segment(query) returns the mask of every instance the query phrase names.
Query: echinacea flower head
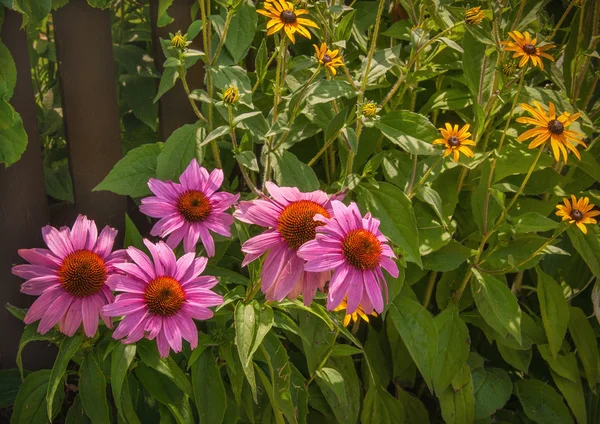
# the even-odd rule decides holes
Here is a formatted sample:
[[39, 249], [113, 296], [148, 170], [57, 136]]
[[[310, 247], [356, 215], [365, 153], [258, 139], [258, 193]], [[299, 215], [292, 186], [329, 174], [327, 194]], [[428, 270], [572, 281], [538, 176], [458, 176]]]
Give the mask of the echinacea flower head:
[[465, 16], [464, 14], [465, 20], [466, 22], [471, 25], [478, 25], [484, 20], [485, 16], [484, 12], [482, 11], [480, 6], [472, 8], [471, 8], [465, 11]]
[[536, 128], [529, 129], [520, 135], [516, 140], [520, 142], [535, 137], [527, 147], [531, 149], [536, 148], [549, 140], [556, 161], [560, 161], [560, 154], [562, 153], [565, 163], [567, 163], [568, 155], [567, 149], [571, 151], [581, 161], [581, 155], [576, 148], [571, 142], [582, 145], [586, 147], [585, 143], [579, 138], [584, 136], [577, 132], [565, 129], [574, 122], [580, 115], [580, 113], [571, 114], [564, 112], [559, 116], [557, 116], [555, 105], [550, 101], [548, 105], [548, 112], [546, 112], [539, 102], [533, 100], [534, 106], [526, 104], [520, 104], [521, 107], [532, 115], [532, 117], [519, 117], [515, 121], [536, 126]]
[[323, 65], [326, 69], [332, 73], [332, 75], [336, 75], [337, 72], [335, 68], [337, 67], [344, 66], [344, 64], [341, 56], [339, 56], [339, 49], [329, 50], [326, 43], [322, 43], [320, 47], [314, 44], [313, 46], [316, 52], [316, 56], [319, 63]]
[[[361, 319], [368, 323], [369, 323], [369, 316], [365, 312], [362, 306], [363, 305], [359, 305], [355, 312], [349, 314], [345, 314], [343, 322], [344, 327], [347, 327], [351, 322], [356, 323]], [[345, 298], [334, 310], [335, 312], [345, 310], [347, 309], [347, 299]], [[373, 311], [370, 315], [377, 318], [377, 313]]]
[[239, 99], [239, 91], [237, 87], [235, 86], [231, 86], [224, 90], [224, 91], [222, 95], [223, 99], [224, 102], [229, 105], [233, 105], [237, 103]]
[[433, 145], [440, 144], [445, 145], [444, 158], [452, 154], [454, 162], [458, 162], [461, 153], [470, 158], [474, 157], [473, 151], [468, 146], [475, 146], [476, 144], [474, 141], [469, 139], [472, 133], [468, 132], [470, 125], [466, 124], [459, 130], [458, 124], [453, 126], [449, 123], [445, 123], [445, 128], [439, 128], [443, 138], [437, 139], [433, 141]]
[[262, 280], [261, 288], [267, 299], [280, 301], [287, 297], [294, 299], [301, 293], [306, 306], [311, 303], [318, 289], [323, 289], [331, 274], [329, 270], [310, 272], [304, 270], [305, 261], [298, 256], [298, 249], [307, 242], [315, 239], [316, 229], [324, 223], [314, 220], [315, 216], [323, 216], [328, 218], [333, 214], [330, 197], [324, 191], [316, 191], [304, 193], [293, 187], [279, 187], [270, 181], [265, 185], [272, 198], [240, 202], [234, 216], [240, 221], [268, 228], [265, 232], [246, 241], [242, 246], [242, 251], [247, 254], [242, 264], [244, 266], [266, 253], [261, 275]]
[[180, 177], [180, 183], [150, 179], [148, 186], [155, 195], [142, 199], [140, 209], [145, 214], [151, 217], [160, 219], [150, 231], [153, 236], [168, 237], [166, 242], [173, 249], [183, 240], [184, 249], [186, 253], [195, 252], [197, 241], [201, 240], [208, 257], [215, 256], [215, 246], [211, 232], [227, 237], [231, 236], [230, 227], [233, 223], [233, 217], [226, 211], [236, 202], [240, 196], [218, 190], [222, 184], [224, 176], [222, 169], [215, 169], [209, 174], [205, 168], [199, 166], [194, 158]]
[[219, 305], [223, 302], [223, 297], [209, 290], [217, 284], [216, 278], [211, 276], [199, 276], [206, 268], [207, 258], [196, 258], [194, 252], [188, 253], [177, 259], [172, 249], [165, 243], [160, 241], [156, 244], [143, 240], [151, 255], [152, 260], [143, 252], [133, 247], [127, 248], [127, 253], [132, 262], [116, 265], [123, 274], [115, 274], [109, 277], [108, 284], [114, 291], [121, 292], [112, 304], [105, 306], [103, 310], [106, 315], [115, 317], [124, 316], [113, 333], [115, 340], [123, 339], [123, 343], [133, 343], [145, 337], [150, 340], [156, 339], [159, 352], [162, 357], [168, 356], [170, 349], [176, 352], [182, 351], [182, 339], [187, 340], [193, 350], [198, 344], [198, 333], [193, 319], [206, 320], [212, 318], [213, 312], [208, 308]]
[[384, 305], [382, 289], [385, 288], [387, 298], [387, 284], [383, 275], [382, 268], [395, 278], [399, 272], [394, 253], [388, 244], [388, 240], [379, 230], [380, 221], [367, 214], [363, 219], [355, 202], [347, 206], [335, 199], [332, 203], [333, 214], [330, 218], [323, 215], [317, 215], [314, 219], [325, 224], [316, 228], [316, 239], [303, 244], [298, 251], [298, 255], [307, 261], [305, 270], [311, 272], [333, 271], [327, 298], [327, 308], [332, 311], [347, 297], [347, 314], [353, 314], [361, 304], [365, 314], [370, 314], [374, 308], [379, 313], [383, 312]]
[[73, 336], [83, 323], [84, 332], [90, 338], [96, 334], [100, 316], [108, 327], [112, 327], [111, 320], [101, 310], [103, 306], [112, 302], [114, 297], [106, 281], [118, 270], [114, 267], [126, 260], [125, 250], [112, 251], [117, 230], [106, 226], [99, 235], [95, 222], [80, 214], [71, 229], [63, 227], [59, 230], [51, 226], [42, 227], [42, 236], [49, 249], [42, 248], [22, 249], [18, 251], [19, 255], [31, 264], [13, 266], [12, 273], [27, 280], [21, 287], [21, 293], [38, 296], [23, 320], [27, 325], [39, 320], [38, 332], [44, 334], [58, 323], [60, 331], [68, 336]]
[[556, 206], [557, 210], [556, 215], [562, 217], [562, 221], [569, 220], [569, 224], [576, 224], [579, 229], [585, 234], [587, 234], [586, 224], [597, 224], [597, 220], [592, 217], [600, 215], [600, 210], [593, 210], [595, 205], [590, 203], [588, 197], [583, 197], [578, 199], [573, 195], [571, 195], [571, 202], [566, 198], [563, 199], [563, 203]]
[[521, 57], [518, 66], [521, 67], [525, 66], [530, 59], [534, 66], [538, 66], [542, 69], [545, 69], [541, 58], [544, 57], [554, 62], [554, 57], [544, 52], [547, 50], [556, 46], [550, 44], [546, 44], [542, 46], [536, 46], [537, 40], [536, 38], [531, 38], [530, 34], [526, 31], [522, 33], [516, 30], [508, 33], [513, 41], [504, 41], [500, 43], [504, 45], [504, 51], [513, 51], [514, 53], [512, 57], [515, 58]]
[[271, 35], [283, 29], [290, 40], [295, 43], [295, 34], [296, 32], [311, 40], [311, 33], [304, 27], [311, 27], [318, 28], [318, 25], [309, 19], [298, 17], [310, 13], [305, 9], [299, 9], [295, 10], [293, 3], [282, 0], [268, 0], [263, 4], [264, 9], [258, 9], [257, 12], [271, 19], [267, 23], [267, 35]]

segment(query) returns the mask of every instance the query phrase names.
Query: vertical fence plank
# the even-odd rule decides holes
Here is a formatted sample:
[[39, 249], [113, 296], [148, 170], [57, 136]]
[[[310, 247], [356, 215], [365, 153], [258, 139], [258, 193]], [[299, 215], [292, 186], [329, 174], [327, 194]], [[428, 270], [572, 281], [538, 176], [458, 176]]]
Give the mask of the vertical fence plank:
[[126, 198], [109, 192], [92, 192], [93, 188], [102, 181], [122, 155], [122, 147], [120, 137], [120, 122], [117, 95], [117, 86], [113, 56], [110, 16], [110, 10], [102, 10], [89, 6], [86, 0], [70, 0], [65, 6], [54, 12], [54, 21], [60, 86], [64, 117], [65, 130], [69, 151], [69, 160], [73, 181], [76, 212], [84, 214], [97, 221], [99, 226], [110, 225], [120, 230], [120, 238], [123, 234], [126, 206]]
[[[192, 6], [197, 0], [176, 0], [168, 9], [168, 13], [175, 21], [164, 27], [157, 27], [158, 0], [150, 0], [150, 15], [151, 19], [153, 51], [155, 64], [161, 73], [165, 59], [160, 43], [159, 38], [169, 39], [169, 33], [175, 33], [179, 30], [185, 33], [192, 21], [191, 14]], [[178, 81], [175, 87], [163, 95], [159, 101], [159, 135], [164, 142], [174, 130], [185, 124], [194, 123], [197, 119], [187, 99], [186, 94], [180, 81]], [[201, 64], [197, 64], [188, 71], [187, 79], [191, 89], [203, 87], [204, 69]], [[192, 49], [203, 50], [201, 37], [199, 34], [191, 45]]]
[[[0, 164], [0, 232], [2, 239], [0, 246], [0, 332], [0, 368], [15, 368], [15, 359], [23, 326], [19, 321], [10, 315], [4, 306], [7, 302], [20, 307], [28, 307], [35, 298], [19, 293], [20, 284], [23, 280], [11, 274], [11, 265], [24, 262], [17, 254], [17, 249], [43, 246], [41, 235], [41, 227], [47, 224], [49, 219], [41, 156], [41, 147], [38, 133], [28, 51], [28, 44], [25, 31], [20, 29], [22, 18], [18, 13], [6, 9], [2, 28], [1, 37], [15, 61], [17, 70], [17, 83], [11, 103], [15, 110], [21, 115], [28, 138], [28, 146], [20, 160], [7, 169]], [[27, 369], [35, 369], [52, 364], [53, 350], [27, 348], [23, 362]]]

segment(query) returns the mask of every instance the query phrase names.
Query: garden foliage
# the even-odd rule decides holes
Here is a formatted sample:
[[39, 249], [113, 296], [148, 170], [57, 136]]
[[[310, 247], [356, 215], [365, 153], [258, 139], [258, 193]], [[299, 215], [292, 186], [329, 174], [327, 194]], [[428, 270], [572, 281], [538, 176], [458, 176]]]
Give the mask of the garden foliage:
[[[190, 10], [194, 23], [159, 42], [166, 57], [161, 75], [148, 58], [151, 48], [149, 13], [147, 2], [87, 0], [93, 7], [113, 6], [113, 24], [124, 156], [96, 188], [131, 197], [154, 228], [142, 235], [128, 216], [124, 239], [126, 251], [111, 249], [116, 231], [81, 215], [70, 229], [42, 229], [49, 250], [25, 249], [13, 272], [26, 280], [21, 291], [40, 297], [28, 311], [8, 304], [9, 311], [26, 322], [18, 357], [29, 342], [43, 340], [59, 347], [52, 370], [1, 371], [2, 387], [9, 386], [0, 405], [12, 408], [11, 423], [79, 422], [114, 423], [326, 423], [596, 423], [600, 421], [598, 332], [600, 317], [600, 228], [596, 223], [600, 193], [599, 2], [594, 0], [362, 1], [199, 0]], [[48, 192], [56, 201], [74, 201], [61, 122], [50, 11], [68, 1], [2, 0], [0, 4], [22, 12], [30, 36]], [[20, 118], [8, 103], [15, 83], [14, 63], [0, 42], [0, 163], [16, 163], [27, 142]], [[165, 142], [158, 142], [157, 104], [165, 93], [181, 83], [198, 120], [175, 130]], [[158, 1], [158, 27], [171, 23], [171, 0]], [[205, 69], [203, 86], [190, 86], [187, 75], [198, 66]]]

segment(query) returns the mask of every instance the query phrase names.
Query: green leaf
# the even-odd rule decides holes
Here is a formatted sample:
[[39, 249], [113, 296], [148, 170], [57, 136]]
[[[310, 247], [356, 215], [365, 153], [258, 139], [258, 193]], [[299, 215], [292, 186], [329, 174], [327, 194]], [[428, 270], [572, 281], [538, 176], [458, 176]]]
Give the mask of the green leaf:
[[[316, 372], [316, 380], [327, 399], [328, 398], [327, 393], [333, 393], [337, 404], [344, 404], [347, 399], [346, 394], [344, 380], [341, 374], [336, 369], [324, 367]], [[332, 408], [335, 414], [337, 409]]]
[[289, 187], [297, 187], [300, 191], [307, 192], [319, 189], [319, 182], [315, 173], [309, 166], [302, 162], [293, 154], [287, 151], [273, 153], [272, 157], [274, 176], [275, 180], [280, 186]]
[[118, 64], [126, 70], [128, 77], [141, 77], [148, 78], [148, 81], [153, 85], [150, 91], [153, 93], [156, 91], [154, 79], [161, 77], [155, 66], [154, 62], [145, 49], [139, 47], [132, 44], [127, 44], [125, 45], [113, 45], [113, 52], [115, 60]]
[[51, 0], [13, 0], [13, 8], [23, 14], [23, 26], [28, 25], [37, 28], [41, 22], [45, 19], [50, 12], [51, 8]]
[[206, 133], [203, 127], [193, 124], [186, 124], [174, 131], [164, 144], [164, 147], [158, 156], [156, 168], [156, 177], [164, 181], [166, 180], [177, 181], [181, 174], [195, 157], [202, 157], [202, 152], [200, 146]]
[[380, 228], [383, 234], [387, 236], [393, 243], [402, 248], [406, 255], [406, 260], [417, 263], [422, 269], [422, 262], [419, 250], [419, 233], [417, 227], [417, 222], [413, 211], [412, 204], [404, 192], [391, 184], [381, 182], [378, 187], [362, 184], [358, 186], [359, 192], [358, 201], [362, 209], [370, 212], [380, 220], [381, 224]]
[[495, 73], [495, 58], [486, 55], [486, 45], [480, 42], [467, 30], [463, 37], [462, 44], [464, 51], [462, 58], [462, 69], [464, 74], [465, 80], [470, 92], [479, 104], [484, 104], [492, 94], [494, 73]]
[[15, 114], [15, 118], [11, 126], [8, 128], [0, 130], [0, 164], [3, 163], [9, 166], [17, 162], [25, 151], [28, 140], [27, 134], [24, 129], [22, 120], [19, 115]]
[[4, 100], [0, 97], [0, 130], [4, 130], [11, 127], [14, 124], [15, 118], [18, 115], [14, 109], [11, 104]]
[[349, 13], [345, 15], [335, 29], [335, 35], [336, 41], [349, 40], [351, 34], [355, 16], [357, 10], [354, 10]]
[[131, 246], [135, 247], [141, 250], [147, 249], [143, 243], [143, 238], [135, 225], [128, 215], [126, 213], [125, 220], [125, 228], [124, 243], [123, 245], [125, 248]]
[[385, 115], [375, 124], [389, 140], [396, 144], [406, 151], [412, 154], [423, 155], [436, 155], [441, 153], [440, 150], [434, 148], [431, 143], [436, 139], [441, 137], [438, 131], [425, 116], [408, 111], [396, 111]]
[[464, 246], [455, 240], [451, 240], [448, 244], [444, 246], [440, 249], [423, 257], [423, 264], [424, 268], [436, 271], [445, 272], [456, 269], [471, 256], [471, 249]]
[[579, 168], [585, 172], [595, 180], [600, 182], [600, 165], [592, 153], [588, 151], [581, 151], [581, 160], [579, 163]]
[[166, 67], [163, 71], [160, 81], [157, 93], [153, 101], [155, 103], [167, 92], [174, 87], [177, 80], [179, 76], [177, 69], [173, 67]]
[[[482, 167], [479, 183], [471, 195], [471, 206], [473, 218], [481, 232], [485, 233], [491, 229], [501, 212], [501, 205], [504, 199], [504, 195], [491, 187], [488, 193], [487, 186], [491, 170], [487, 160]], [[487, 221], [486, 219], [487, 212]]]
[[244, 151], [235, 155], [236, 160], [243, 166], [254, 172], [258, 172], [260, 171], [256, 156], [255, 156], [254, 152], [250, 151]]
[[438, 340], [437, 353], [435, 358], [432, 377], [433, 381], [433, 385], [437, 394], [442, 394], [450, 384], [454, 378], [462, 369], [465, 364], [469, 354], [470, 340], [468, 328], [459, 315], [459, 310], [456, 305], [452, 305], [434, 318], [434, 322], [438, 333]]
[[513, 223], [516, 233], [518, 234], [534, 232], [544, 232], [558, 228], [559, 224], [555, 221], [544, 216], [536, 212], [527, 212], [514, 218]]
[[0, 72], [0, 99], [9, 100], [13, 94], [17, 79], [17, 75], [16, 66], [11, 54], [5, 44], [0, 41], [0, 68], [3, 72]]
[[299, 314], [299, 327], [304, 335], [302, 344], [306, 358], [308, 369], [311, 374], [315, 373], [319, 366], [323, 363], [336, 334], [333, 329], [324, 324], [323, 320], [317, 315], [304, 312]]
[[243, 68], [236, 66], [212, 66], [210, 69], [214, 84], [217, 89], [222, 90], [229, 88], [232, 84], [238, 88], [240, 96], [239, 102], [247, 106], [252, 107], [252, 86], [249, 78], [246, 72]]
[[169, 24], [175, 20], [167, 14], [167, 10], [172, 4], [175, 0], [159, 0], [158, 4], [157, 23], [157, 27], [163, 27]]
[[267, 44], [266, 42], [267, 38], [263, 38], [259, 47], [256, 54], [255, 61], [255, 65], [256, 75], [260, 77], [264, 75], [267, 70], [266, 65], [268, 61], [268, 57]]
[[[498, 182], [511, 175], [526, 174], [533, 164], [537, 155], [537, 151], [528, 149], [527, 144], [521, 143], [508, 143], [502, 150], [497, 160], [497, 164], [494, 172], [493, 183]], [[550, 155], [542, 155], [539, 160], [536, 169], [539, 170], [552, 165], [554, 161]]]
[[80, 368], [79, 393], [83, 408], [88, 416], [94, 424], [102, 424], [110, 422], [109, 415], [110, 416], [106, 393], [106, 382], [105, 377], [94, 357], [91, 353], [84, 357]]
[[78, 351], [83, 339], [81, 333], [74, 335], [76, 336], [65, 338], [61, 343], [58, 354], [51, 372], [48, 382], [46, 396], [47, 416], [51, 422], [57, 411], [53, 409], [59, 385], [63, 383], [63, 379], [68, 365], [71, 359]]
[[22, 383], [21, 375], [18, 369], [5, 369], [0, 371], [0, 409], [8, 408], [14, 404], [20, 387]]
[[588, 234], [583, 234], [576, 225], [571, 225], [566, 231], [573, 246], [586, 263], [594, 275], [598, 278], [600, 278], [600, 230], [597, 225], [588, 225]]
[[540, 306], [541, 316], [551, 352], [553, 358], [556, 358], [564, 340], [569, 322], [569, 306], [563, 294], [562, 288], [552, 277], [545, 273], [538, 267], [535, 267], [538, 277], [537, 293]]
[[[51, 370], [42, 370], [31, 373], [27, 376], [23, 382], [16, 397], [12, 413], [11, 424], [35, 424], [48, 422], [47, 410], [46, 399], [46, 394], [49, 387], [50, 374]], [[64, 391], [58, 391], [54, 397], [54, 403], [52, 409], [54, 413], [50, 420], [51, 423], [60, 410], [64, 396]]]
[[434, 363], [438, 353], [438, 334], [434, 320], [430, 313], [418, 303], [407, 297], [399, 296], [390, 307], [388, 313], [418, 368], [430, 389], [433, 387]]
[[446, 224], [446, 219], [443, 208], [443, 203], [439, 193], [430, 187], [426, 186], [421, 186], [416, 193], [418, 199], [430, 205], [433, 210], [442, 223]]
[[473, 270], [472, 271], [476, 278], [471, 285], [473, 296], [478, 309], [485, 321], [495, 330], [502, 334], [506, 331], [514, 337], [520, 345], [522, 343], [521, 332], [521, 310], [515, 297], [505, 283], [490, 275]]
[[161, 358], [158, 352], [156, 344], [154, 341], [142, 340], [144, 341], [137, 342], [137, 352], [144, 363], [168, 378], [180, 389], [188, 396], [192, 397], [192, 387], [187, 376], [184, 373], [171, 356], [165, 358]]
[[219, 424], [223, 422], [227, 405], [227, 396], [217, 361], [213, 354], [211, 349], [205, 349], [199, 358], [192, 367], [192, 384], [194, 391], [194, 399], [198, 412], [200, 423], [212, 423]]
[[518, 350], [505, 345], [501, 343], [497, 343], [497, 347], [500, 354], [504, 360], [507, 363], [523, 373], [527, 375], [532, 358], [533, 352], [532, 348], [525, 350]]
[[257, 14], [253, 4], [250, 2], [244, 2], [237, 12], [231, 17], [230, 29], [227, 34], [225, 42], [225, 46], [229, 52], [234, 62], [237, 63], [246, 56], [249, 48], [252, 44], [256, 30], [257, 22]]
[[92, 422], [85, 412], [81, 404], [81, 397], [78, 393], [74, 399], [72, 404], [68, 411], [67, 415], [65, 419], [65, 424], [88, 424]]
[[339, 357], [350, 356], [363, 353], [362, 352], [362, 350], [354, 347], [350, 345], [342, 344], [336, 344], [332, 350], [331, 355], [331, 357]]
[[[52, 330], [44, 335], [38, 334], [37, 329], [38, 325], [34, 323], [26, 326], [25, 327], [20, 339], [19, 346], [16, 357], [16, 364], [20, 371], [22, 379], [24, 376], [24, 372], [22, 362], [22, 352], [24, 348], [29, 342], [36, 341], [51, 341], [56, 343], [56, 337]], [[8, 310], [12, 313], [11, 309]]]
[[134, 371], [135, 375], [142, 385], [149, 393], [154, 398], [164, 405], [174, 405], [183, 401], [184, 394], [175, 384], [175, 382], [163, 374], [156, 371], [152, 368], [148, 366], [142, 361], [135, 367]]
[[477, 368], [472, 371], [472, 378], [474, 390], [475, 402], [475, 420], [487, 418], [497, 410], [503, 407], [511, 396], [512, 390], [512, 384], [509, 375], [504, 370], [497, 368], [491, 368], [487, 369], [481, 368]]
[[322, 79], [309, 87], [305, 96], [308, 104], [315, 105], [330, 102], [341, 97], [350, 98], [355, 96], [356, 94], [349, 83], [339, 80], [330, 80]]
[[404, 423], [404, 412], [402, 404], [399, 400], [395, 398], [380, 386], [376, 385], [369, 388], [365, 396], [361, 418], [361, 424], [399, 424]]
[[451, 385], [439, 396], [442, 416], [447, 424], [456, 424], [473, 423], [475, 415], [475, 408], [474, 387], [469, 366], [464, 365], [462, 369], [453, 380]]
[[551, 386], [544, 382], [532, 379], [516, 381], [514, 387], [515, 394], [519, 399], [524, 411], [528, 418], [537, 423], [544, 424], [565, 424], [573, 422], [568, 409], [564, 404], [562, 398]]
[[87, 0], [89, 5], [93, 7], [101, 9], [105, 9], [109, 7], [111, 3], [111, 0]]
[[402, 404], [405, 414], [405, 422], [410, 423], [430, 423], [429, 413], [424, 404], [415, 396], [402, 389], [401, 387], [397, 386], [397, 397]]
[[121, 88], [121, 98], [125, 104], [129, 106], [136, 117], [153, 130], [157, 129], [158, 109], [158, 104], [154, 103], [153, 99], [155, 95], [156, 88], [154, 79], [147, 78], [133, 75], [121, 75], [119, 81]]
[[589, 387], [592, 389], [600, 382], [600, 362], [597, 340], [593, 329], [583, 311], [580, 308], [572, 307], [570, 309], [569, 330], [578, 353], [584, 368]]
[[127, 377], [127, 373], [136, 353], [136, 344], [126, 345], [122, 343], [119, 343], [112, 353], [111, 360], [111, 388], [115, 405], [121, 417], [127, 418], [124, 413], [122, 403], [122, 394], [123, 384]]
[[462, 88], [446, 88], [438, 91], [432, 95], [424, 106], [419, 111], [420, 114], [427, 115], [433, 110], [460, 110], [465, 108], [473, 103], [473, 97]]
[[151, 193], [147, 185], [149, 179], [155, 176], [157, 160], [161, 151], [161, 144], [156, 143], [154, 144], [146, 144], [129, 151], [126, 156], [117, 163], [102, 182], [95, 187], [93, 191], [107, 190], [122, 195], [128, 195], [132, 197], [141, 197]]
[[327, 127], [324, 134], [325, 140], [328, 141], [333, 138], [337, 136], [342, 128], [343, 128], [347, 118], [348, 112], [348, 108], [345, 108], [336, 114]]
[[44, 168], [44, 182], [45, 180], [46, 193], [56, 199], [71, 203], [74, 203], [73, 186], [67, 160], [53, 163], [52, 168]]

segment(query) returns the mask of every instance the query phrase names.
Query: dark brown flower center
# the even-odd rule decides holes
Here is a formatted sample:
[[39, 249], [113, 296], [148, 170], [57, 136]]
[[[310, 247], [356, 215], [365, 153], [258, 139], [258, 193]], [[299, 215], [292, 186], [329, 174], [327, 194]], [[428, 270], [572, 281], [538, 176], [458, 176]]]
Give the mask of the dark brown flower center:
[[101, 289], [105, 281], [106, 275], [106, 268], [104, 260], [94, 252], [87, 250], [80, 250], [72, 253], [65, 257], [58, 271], [58, 276], [61, 284], [65, 291], [74, 296], [79, 297], [86, 297], [96, 293]]
[[452, 136], [448, 138], [447, 142], [450, 147], [458, 147], [460, 146], [460, 142], [459, 138], [455, 136]]
[[369, 270], [374, 268], [379, 265], [382, 250], [381, 243], [373, 233], [364, 229], [356, 229], [349, 232], [342, 243], [342, 251], [347, 261], [356, 268], [363, 270]]
[[536, 54], [537, 50], [535, 46], [529, 43], [528, 43], [524, 45], [523, 45], [522, 49], [527, 55], [531, 55]]
[[280, 17], [281, 21], [286, 24], [291, 24], [295, 23], [297, 19], [296, 15], [293, 11], [289, 10], [285, 10], [281, 12]]
[[186, 221], [195, 222], [199, 222], [205, 220], [210, 215], [212, 208], [210, 201], [202, 192], [194, 190], [189, 190], [181, 195], [178, 200], [177, 205], [178, 209], [185, 219]]
[[283, 210], [278, 220], [278, 231], [291, 249], [297, 249], [305, 243], [316, 238], [316, 228], [324, 224], [313, 219], [316, 214], [320, 214], [329, 219], [330, 216], [325, 208], [316, 202], [305, 200], [301, 200], [290, 204]]
[[332, 59], [328, 54], [324, 54], [323, 58], [322, 59], [323, 64], [326, 64], [332, 61]]
[[578, 221], [580, 221], [583, 217], [583, 215], [581, 211], [577, 209], [573, 209], [570, 214], [570, 216], [573, 220]]
[[181, 308], [185, 301], [185, 294], [179, 282], [173, 278], [165, 276], [161, 276], [151, 281], [146, 288], [144, 298], [149, 310], [153, 314], [163, 316], [171, 316], [176, 314]]
[[564, 130], [564, 126], [563, 123], [556, 119], [552, 120], [548, 123], [548, 130], [552, 133], [558, 135], [562, 134]]

